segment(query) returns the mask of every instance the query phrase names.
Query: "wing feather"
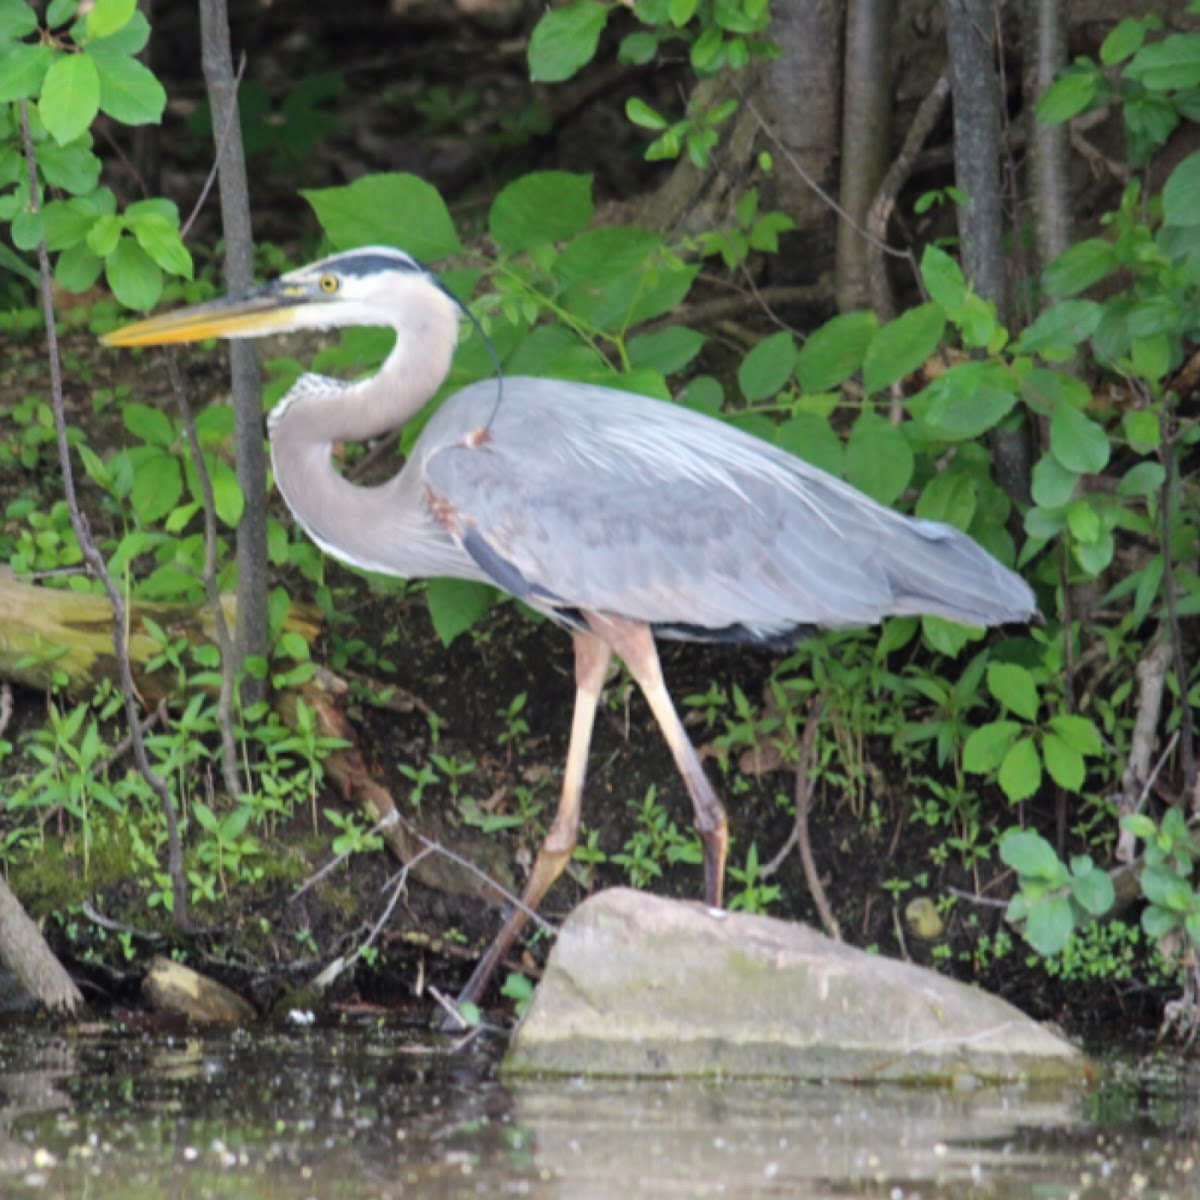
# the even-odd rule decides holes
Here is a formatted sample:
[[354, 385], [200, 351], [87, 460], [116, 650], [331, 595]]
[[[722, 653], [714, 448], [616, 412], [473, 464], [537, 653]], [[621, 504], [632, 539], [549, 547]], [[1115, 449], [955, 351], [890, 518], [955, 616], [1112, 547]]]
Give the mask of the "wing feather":
[[[475, 559], [503, 587], [515, 577], [542, 596], [561, 597], [562, 606], [611, 612], [658, 625], [685, 625], [714, 631], [737, 625], [767, 639], [797, 625], [851, 626], [875, 623], [888, 614], [931, 613], [978, 625], [1028, 619], [1036, 610], [1029, 587], [957, 529], [896, 514], [822, 471], [718, 421], [670, 404], [597, 386], [518, 378], [505, 380], [504, 398], [484, 437], [466, 436], [494, 411], [494, 384], [477, 385], [453, 397], [431, 421], [416, 448], [431, 490], [448, 501], [476, 544]], [[504, 565], [488, 570], [490, 555]]]

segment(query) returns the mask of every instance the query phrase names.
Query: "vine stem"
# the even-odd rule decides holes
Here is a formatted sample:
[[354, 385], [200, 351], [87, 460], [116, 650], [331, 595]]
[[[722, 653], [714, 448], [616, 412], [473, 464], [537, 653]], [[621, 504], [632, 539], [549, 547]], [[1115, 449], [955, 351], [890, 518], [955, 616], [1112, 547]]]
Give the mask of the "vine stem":
[[[112, 606], [113, 641], [130, 737], [138, 769], [160, 802], [167, 825], [168, 841], [168, 867], [172, 885], [173, 920], [181, 933], [194, 931], [187, 909], [187, 891], [179, 826], [175, 806], [165, 781], [153, 770], [146, 752], [127, 642], [127, 611], [124, 600], [91, 533], [89, 524], [78, 503], [67, 433], [61, 364], [53, 302], [49, 255], [43, 237], [37, 247], [42, 305], [46, 332], [54, 424], [64, 492], [72, 525], [90, 576], [100, 580]], [[37, 163], [25, 99], [19, 101], [22, 141], [29, 177], [31, 211], [40, 212]]]

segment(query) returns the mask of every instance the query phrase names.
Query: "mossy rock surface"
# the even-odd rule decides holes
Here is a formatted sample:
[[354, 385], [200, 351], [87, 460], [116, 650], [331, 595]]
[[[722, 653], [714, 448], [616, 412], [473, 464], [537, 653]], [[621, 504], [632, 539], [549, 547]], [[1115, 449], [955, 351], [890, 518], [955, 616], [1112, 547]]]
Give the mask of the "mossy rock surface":
[[575, 911], [563, 927], [526, 1018], [515, 1036], [504, 1066], [509, 1073], [579, 1073], [597, 1075], [716, 1075], [959, 1083], [969, 1080], [1065, 1080], [1086, 1078], [1090, 1064], [1078, 1050], [1001, 999], [914, 965], [869, 954], [826, 938], [806, 925], [709, 909], [621, 888], [598, 894]]

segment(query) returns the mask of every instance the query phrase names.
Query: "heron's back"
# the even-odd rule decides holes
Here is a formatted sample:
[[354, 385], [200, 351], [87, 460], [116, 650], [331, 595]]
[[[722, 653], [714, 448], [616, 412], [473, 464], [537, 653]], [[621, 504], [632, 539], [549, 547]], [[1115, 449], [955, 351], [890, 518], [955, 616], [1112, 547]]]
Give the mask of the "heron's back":
[[547, 610], [591, 609], [647, 621], [669, 636], [779, 641], [805, 626], [846, 627], [873, 624], [888, 615], [933, 614], [976, 626], [1028, 620], [1037, 610], [1029, 585], [957, 529], [897, 514], [826, 473], [729, 425], [673, 404], [594, 385], [518, 377], [506, 379], [500, 405], [493, 380], [456, 393], [431, 420], [413, 452], [434, 492], [450, 501], [471, 534], [466, 549], [500, 585]]

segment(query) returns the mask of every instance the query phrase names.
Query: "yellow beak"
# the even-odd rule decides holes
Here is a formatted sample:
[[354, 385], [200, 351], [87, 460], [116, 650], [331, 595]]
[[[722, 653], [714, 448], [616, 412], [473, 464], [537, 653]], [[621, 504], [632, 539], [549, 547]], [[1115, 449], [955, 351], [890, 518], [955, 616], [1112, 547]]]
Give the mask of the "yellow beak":
[[117, 347], [187, 343], [214, 337], [257, 337], [294, 328], [294, 312], [305, 303], [305, 295], [297, 289], [285, 290], [276, 284], [270, 284], [241, 299], [224, 298], [153, 317], [121, 328], [101, 336], [100, 341], [105, 345]]

